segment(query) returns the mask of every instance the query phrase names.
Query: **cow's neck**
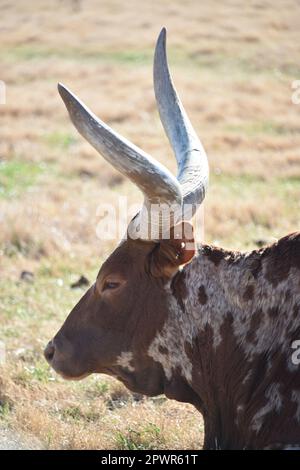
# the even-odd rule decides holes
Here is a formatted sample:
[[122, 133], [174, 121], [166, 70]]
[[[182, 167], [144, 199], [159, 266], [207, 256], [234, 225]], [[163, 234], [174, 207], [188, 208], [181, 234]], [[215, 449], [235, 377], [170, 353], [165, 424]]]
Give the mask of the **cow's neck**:
[[[228, 435], [232, 441], [234, 435], [239, 436], [238, 413], [242, 413], [241, 397], [234, 395], [233, 391], [241, 389], [236, 386], [235, 380], [239, 384], [244, 380], [247, 373], [244, 357], [244, 353], [239, 347], [232, 328], [233, 318], [241, 314], [241, 309], [246, 309], [245, 298], [251, 296], [251, 276], [254, 281], [255, 269], [255, 263], [251, 266], [245, 255], [226, 251], [208, 246], [204, 246], [199, 249], [198, 256], [173, 280], [172, 287], [181, 311], [176, 312], [181, 321], [180, 329], [183, 333], [184, 343], [182, 352], [186, 362], [190, 361], [191, 367], [191, 374], [188, 365], [182, 374], [198, 398], [198, 404], [193, 394], [189, 390], [190, 400], [202, 411], [206, 425], [206, 440], [205, 444], [206, 448], [227, 447], [231, 444], [226, 442]], [[228, 423], [232, 423], [232, 429], [228, 430]], [[180, 381], [178, 377], [177, 387]], [[225, 370], [224, 364], [228, 365]]]
[[[250, 255], [230, 252], [207, 246], [202, 246], [194, 260], [175, 277], [170, 285], [171, 303], [169, 318], [157, 341], [157, 353], [160, 347], [160, 358], [169, 380], [166, 392], [168, 396], [192, 403], [202, 412], [206, 423], [206, 447], [229, 447], [231, 442], [226, 442], [228, 435], [231, 440], [236, 433], [235, 445], [236, 447], [239, 433], [238, 428], [239, 415], [243, 415], [244, 398], [234, 393], [245, 389], [235, 386], [247, 381], [246, 351], [238, 344], [244, 344], [243, 335], [247, 335], [251, 310], [253, 291], [260, 267], [258, 253], [254, 252]], [[251, 338], [249, 338], [249, 352], [251, 356]], [[232, 429], [228, 430], [228, 423], [232, 423]], [[251, 393], [251, 382], [247, 393]]]
[[[288, 269], [281, 273], [275, 257], [279, 248], [275, 246], [245, 254], [227, 251], [203, 245], [194, 260], [174, 277], [168, 287], [169, 309], [163, 329], [157, 334], [148, 351], [151, 356], [162, 365], [166, 378], [165, 394], [169, 397], [194, 404], [203, 414], [205, 422], [205, 448], [239, 448], [249, 444], [251, 439], [244, 435], [246, 429], [255, 436], [261, 431], [270, 413], [277, 413], [281, 406], [284, 394], [283, 383], [287, 383], [290, 388], [298, 389], [296, 369], [281, 352], [300, 334], [295, 330], [295, 316], [299, 310], [300, 296], [291, 295], [291, 291], [298, 292], [298, 278], [295, 274], [288, 277]], [[289, 411], [292, 420], [294, 404], [291, 400]], [[278, 440], [274, 430], [274, 443]]]

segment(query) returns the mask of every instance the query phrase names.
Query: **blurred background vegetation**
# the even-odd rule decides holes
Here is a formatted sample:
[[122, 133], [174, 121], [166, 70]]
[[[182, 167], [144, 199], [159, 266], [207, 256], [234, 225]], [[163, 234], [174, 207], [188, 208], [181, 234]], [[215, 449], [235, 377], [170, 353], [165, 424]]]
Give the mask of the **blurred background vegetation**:
[[205, 241], [237, 249], [253, 249], [299, 228], [300, 190], [300, 106], [292, 103], [292, 82], [300, 78], [300, 4], [295, 0], [250, 0], [197, 1], [159, 0], [144, 2], [136, 0], [56, 0], [49, 2], [38, 0], [12, 2], [0, 0], [0, 79], [6, 83], [6, 105], [0, 105], [0, 336], [7, 349], [6, 363], [0, 368], [0, 427], [29, 440], [28, 446], [40, 448], [107, 448], [130, 449], [199, 448], [202, 442], [203, 427], [200, 415], [190, 406], [166, 400], [162, 397], [148, 399], [128, 393], [118, 382], [103, 376], [90, 378], [80, 383], [65, 383], [49, 369], [42, 357], [42, 349], [87, 287], [70, 289], [82, 274], [92, 283], [100, 266], [117, 241], [103, 242], [96, 237], [97, 207], [100, 202], [115, 201], [118, 195], [128, 196], [130, 203], [142, 200], [138, 190], [110, 167], [74, 130], [56, 90], [57, 81], [62, 81], [84, 100], [101, 119], [175, 171], [175, 161], [159, 120], [152, 85], [152, 61], [155, 42], [162, 25], [167, 27], [169, 59], [175, 83], [187, 111], [208, 153], [211, 169], [211, 184], [205, 207]]

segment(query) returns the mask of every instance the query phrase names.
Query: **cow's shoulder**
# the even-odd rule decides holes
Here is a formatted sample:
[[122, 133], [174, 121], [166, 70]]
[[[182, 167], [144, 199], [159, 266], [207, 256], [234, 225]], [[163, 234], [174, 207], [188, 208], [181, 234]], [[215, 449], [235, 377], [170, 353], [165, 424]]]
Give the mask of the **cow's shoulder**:
[[266, 279], [275, 287], [280, 283], [288, 279], [289, 275], [293, 270], [293, 276], [300, 276], [300, 232], [295, 232], [280, 239], [275, 243], [264, 249], [262, 255], [264, 262]]

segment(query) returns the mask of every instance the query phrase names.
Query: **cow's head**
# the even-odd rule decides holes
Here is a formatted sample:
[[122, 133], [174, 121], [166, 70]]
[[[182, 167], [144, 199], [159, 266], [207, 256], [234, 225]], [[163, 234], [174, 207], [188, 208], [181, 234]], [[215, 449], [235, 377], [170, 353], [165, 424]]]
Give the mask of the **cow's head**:
[[59, 91], [69, 112], [71, 119], [78, 130], [111, 164], [135, 183], [144, 193], [144, 204], [140, 212], [129, 224], [127, 235], [102, 266], [95, 282], [70, 313], [62, 327], [45, 349], [45, 357], [54, 369], [65, 378], [79, 379], [96, 372], [109, 374], [118, 378], [132, 390], [150, 395], [164, 393], [166, 379], [163, 369], [148, 353], [149, 347], [166, 322], [172, 302], [171, 282], [182, 266], [189, 262], [194, 254], [194, 241], [192, 225], [186, 220], [191, 217], [204, 198], [208, 180], [208, 166], [205, 152], [191, 125], [173, 86], [168, 69], [165, 46], [166, 33], [164, 29], [158, 39], [154, 61], [154, 87], [161, 119], [176, 156], [179, 170], [177, 179], [163, 166], [132, 144], [117, 134], [97, 118], [65, 87], [59, 84]]

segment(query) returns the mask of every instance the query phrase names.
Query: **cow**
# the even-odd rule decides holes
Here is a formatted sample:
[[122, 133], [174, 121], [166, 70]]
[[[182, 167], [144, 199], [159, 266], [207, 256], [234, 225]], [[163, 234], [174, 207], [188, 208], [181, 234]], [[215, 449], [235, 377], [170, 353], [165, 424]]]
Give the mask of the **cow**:
[[78, 380], [94, 373], [108, 374], [120, 380], [131, 391], [150, 396], [164, 394], [169, 398], [192, 404], [203, 415], [205, 430], [204, 449], [300, 449], [300, 375], [297, 348], [300, 337], [300, 233], [293, 233], [268, 246], [246, 253], [227, 250], [201, 243], [196, 243], [191, 220], [204, 199], [208, 185], [208, 165], [205, 151], [192, 126], [175, 89], [169, 72], [166, 53], [166, 32], [163, 28], [157, 41], [154, 58], [154, 89], [160, 117], [178, 163], [177, 179], [165, 167], [117, 133], [99, 119], [63, 85], [59, 84], [59, 91], [75, 127], [108, 162], [137, 185], [144, 195], [143, 207], [130, 222], [125, 236], [103, 264], [95, 281], [71, 312], [54, 338], [47, 346], [44, 353], [49, 364], [64, 378]]

